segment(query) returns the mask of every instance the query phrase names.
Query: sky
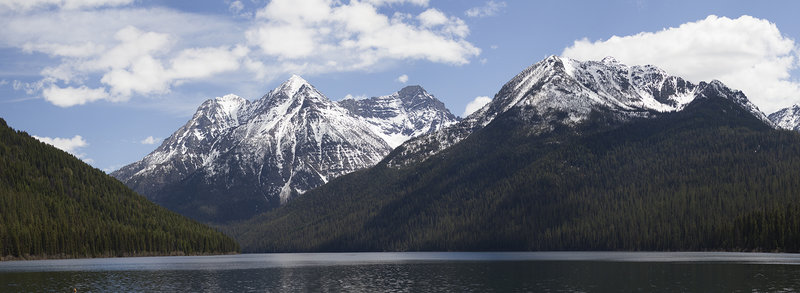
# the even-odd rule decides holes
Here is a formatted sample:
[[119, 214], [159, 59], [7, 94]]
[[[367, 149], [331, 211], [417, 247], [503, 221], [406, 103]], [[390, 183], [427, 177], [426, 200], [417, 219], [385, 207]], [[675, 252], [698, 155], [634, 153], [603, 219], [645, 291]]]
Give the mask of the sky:
[[408, 85], [420, 85], [444, 103], [453, 113], [463, 117], [490, 101], [504, 83], [529, 66], [553, 54], [581, 60], [599, 60], [608, 55], [627, 65], [651, 64], [694, 82], [717, 80], [742, 91], [766, 114], [800, 102], [800, 1], [680, 1], [612, 0], [607, 1], [551, 0], [359, 0], [229, 0], [207, 1], [181, 0], [0, 0], [0, 115], [10, 126], [57, 146], [107, 173], [143, 158], [188, 120], [204, 100], [232, 93], [251, 100], [258, 99], [294, 74], [301, 75], [331, 100], [388, 95]]

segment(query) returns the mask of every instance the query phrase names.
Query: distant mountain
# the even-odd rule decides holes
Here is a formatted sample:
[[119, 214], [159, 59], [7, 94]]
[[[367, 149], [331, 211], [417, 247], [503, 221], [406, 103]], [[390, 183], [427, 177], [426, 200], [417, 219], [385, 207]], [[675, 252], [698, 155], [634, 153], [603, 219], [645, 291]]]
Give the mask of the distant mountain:
[[86, 164], [73, 156], [35, 139], [24, 132], [14, 131], [0, 118], [0, 258], [61, 258], [224, 253], [239, 251], [238, 245], [230, 238], [204, 225], [186, 218], [148, 201], [105, 173]]
[[[205, 222], [223, 222], [246, 219], [286, 203], [290, 198], [327, 182], [331, 179], [373, 165], [391, 150], [390, 144], [383, 138], [390, 138], [393, 143], [401, 142], [403, 137], [420, 131], [437, 130], [451, 120], [443, 120], [436, 113], [443, 104], [418, 87], [390, 97], [370, 99], [374, 104], [346, 103], [347, 109], [330, 100], [298, 75], [291, 78], [258, 100], [253, 102], [231, 95], [206, 101], [198, 109], [193, 118], [166, 140], [154, 151], [141, 160], [116, 171], [111, 174], [155, 202], [180, 213]], [[425, 129], [414, 129], [418, 125]]]
[[[532, 131], [540, 133], [554, 130], [555, 125], [573, 126], [585, 122], [596, 110], [606, 112], [623, 121], [643, 117], [652, 117], [660, 113], [679, 111], [710, 87], [726, 87], [717, 81], [696, 85], [681, 78], [668, 75], [665, 71], [653, 66], [627, 66], [610, 57], [597, 61], [582, 62], [562, 57], [552, 56], [527, 68], [504, 85], [489, 104], [464, 119], [454, 126], [409, 140], [392, 154], [389, 165], [401, 166], [413, 161], [420, 161], [462, 140], [478, 129], [485, 127], [499, 115], [514, 109], [532, 126]], [[740, 92], [728, 90], [728, 95], [760, 120], [770, 123], [766, 116]]]
[[361, 117], [366, 120], [376, 133], [380, 136], [393, 148], [413, 137], [439, 130], [458, 121], [457, 117], [448, 110], [443, 103], [428, 93], [421, 86], [408, 86], [390, 95], [365, 99], [346, 99], [338, 102], [340, 106], [344, 107], [354, 115]]
[[600, 62], [581, 62], [552, 56], [523, 71], [502, 88], [490, 104], [455, 125], [405, 143], [372, 168], [345, 175], [307, 193], [285, 206], [229, 228], [246, 251], [383, 251], [428, 250], [718, 250], [800, 251], [800, 180], [800, 135], [773, 129], [773, 124], [740, 92], [728, 88], [719, 82], [692, 84], [651, 66], [627, 67], [608, 58]]
[[800, 131], [800, 105], [793, 105], [793, 106], [782, 109], [775, 112], [769, 115], [768, 117], [774, 124], [783, 129], [791, 130], [796, 131]]

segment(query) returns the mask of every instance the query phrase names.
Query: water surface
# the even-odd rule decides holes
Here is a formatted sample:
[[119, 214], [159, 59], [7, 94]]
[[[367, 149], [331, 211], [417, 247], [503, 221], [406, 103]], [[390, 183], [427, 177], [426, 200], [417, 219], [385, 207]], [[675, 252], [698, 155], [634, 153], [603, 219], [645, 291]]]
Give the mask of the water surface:
[[80, 292], [276, 292], [285, 291], [342, 292], [641, 292], [670, 292], [683, 291], [706, 292], [800, 292], [800, 254], [728, 253], [574, 252], [465, 252], [418, 253], [323, 253], [301, 254], [249, 254], [225, 256], [159, 257], [0, 262], [0, 292], [71, 292], [74, 287]]

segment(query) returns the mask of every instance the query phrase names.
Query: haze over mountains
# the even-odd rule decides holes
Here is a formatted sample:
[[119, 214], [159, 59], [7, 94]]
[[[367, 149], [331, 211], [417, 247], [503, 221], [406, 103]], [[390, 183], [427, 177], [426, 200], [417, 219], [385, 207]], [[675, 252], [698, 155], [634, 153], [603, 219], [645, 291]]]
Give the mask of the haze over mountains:
[[391, 95], [361, 100], [345, 100], [338, 103], [330, 100], [298, 75], [291, 78], [258, 100], [252, 102], [234, 95], [208, 100], [199, 107], [193, 118], [166, 140], [153, 152], [140, 160], [111, 174], [155, 202], [186, 215], [203, 221], [220, 222], [245, 219], [279, 206], [295, 196], [327, 182], [331, 179], [375, 164], [398, 144], [415, 135], [438, 130], [455, 122], [457, 118], [446, 109], [443, 104], [419, 86], [409, 86]]

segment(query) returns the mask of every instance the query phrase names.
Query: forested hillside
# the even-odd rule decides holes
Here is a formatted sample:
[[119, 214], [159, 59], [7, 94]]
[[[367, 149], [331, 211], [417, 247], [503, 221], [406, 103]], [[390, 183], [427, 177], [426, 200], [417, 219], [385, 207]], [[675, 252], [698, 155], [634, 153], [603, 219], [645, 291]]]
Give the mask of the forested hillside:
[[536, 114], [507, 112], [463, 141], [427, 160], [398, 169], [386, 167], [385, 163], [337, 179], [300, 197], [281, 208], [230, 228], [246, 251], [388, 251], [423, 250], [691, 250], [800, 251], [800, 134], [774, 130], [740, 106], [724, 98], [697, 99], [681, 111], [620, 123], [606, 113], [595, 111], [590, 119], [577, 127], [557, 126], [555, 131], [533, 135], [524, 119], [536, 119]]
[[239, 248], [236, 242], [223, 234], [197, 222], [188, 219], [152, 203], [101, 171], [91, 167], [75, 157], [33, 138], [26, 133], [14, 131], [0, 118], [0, 258], [47, 258], [187, 254], [204, 254], [237, 252]]

